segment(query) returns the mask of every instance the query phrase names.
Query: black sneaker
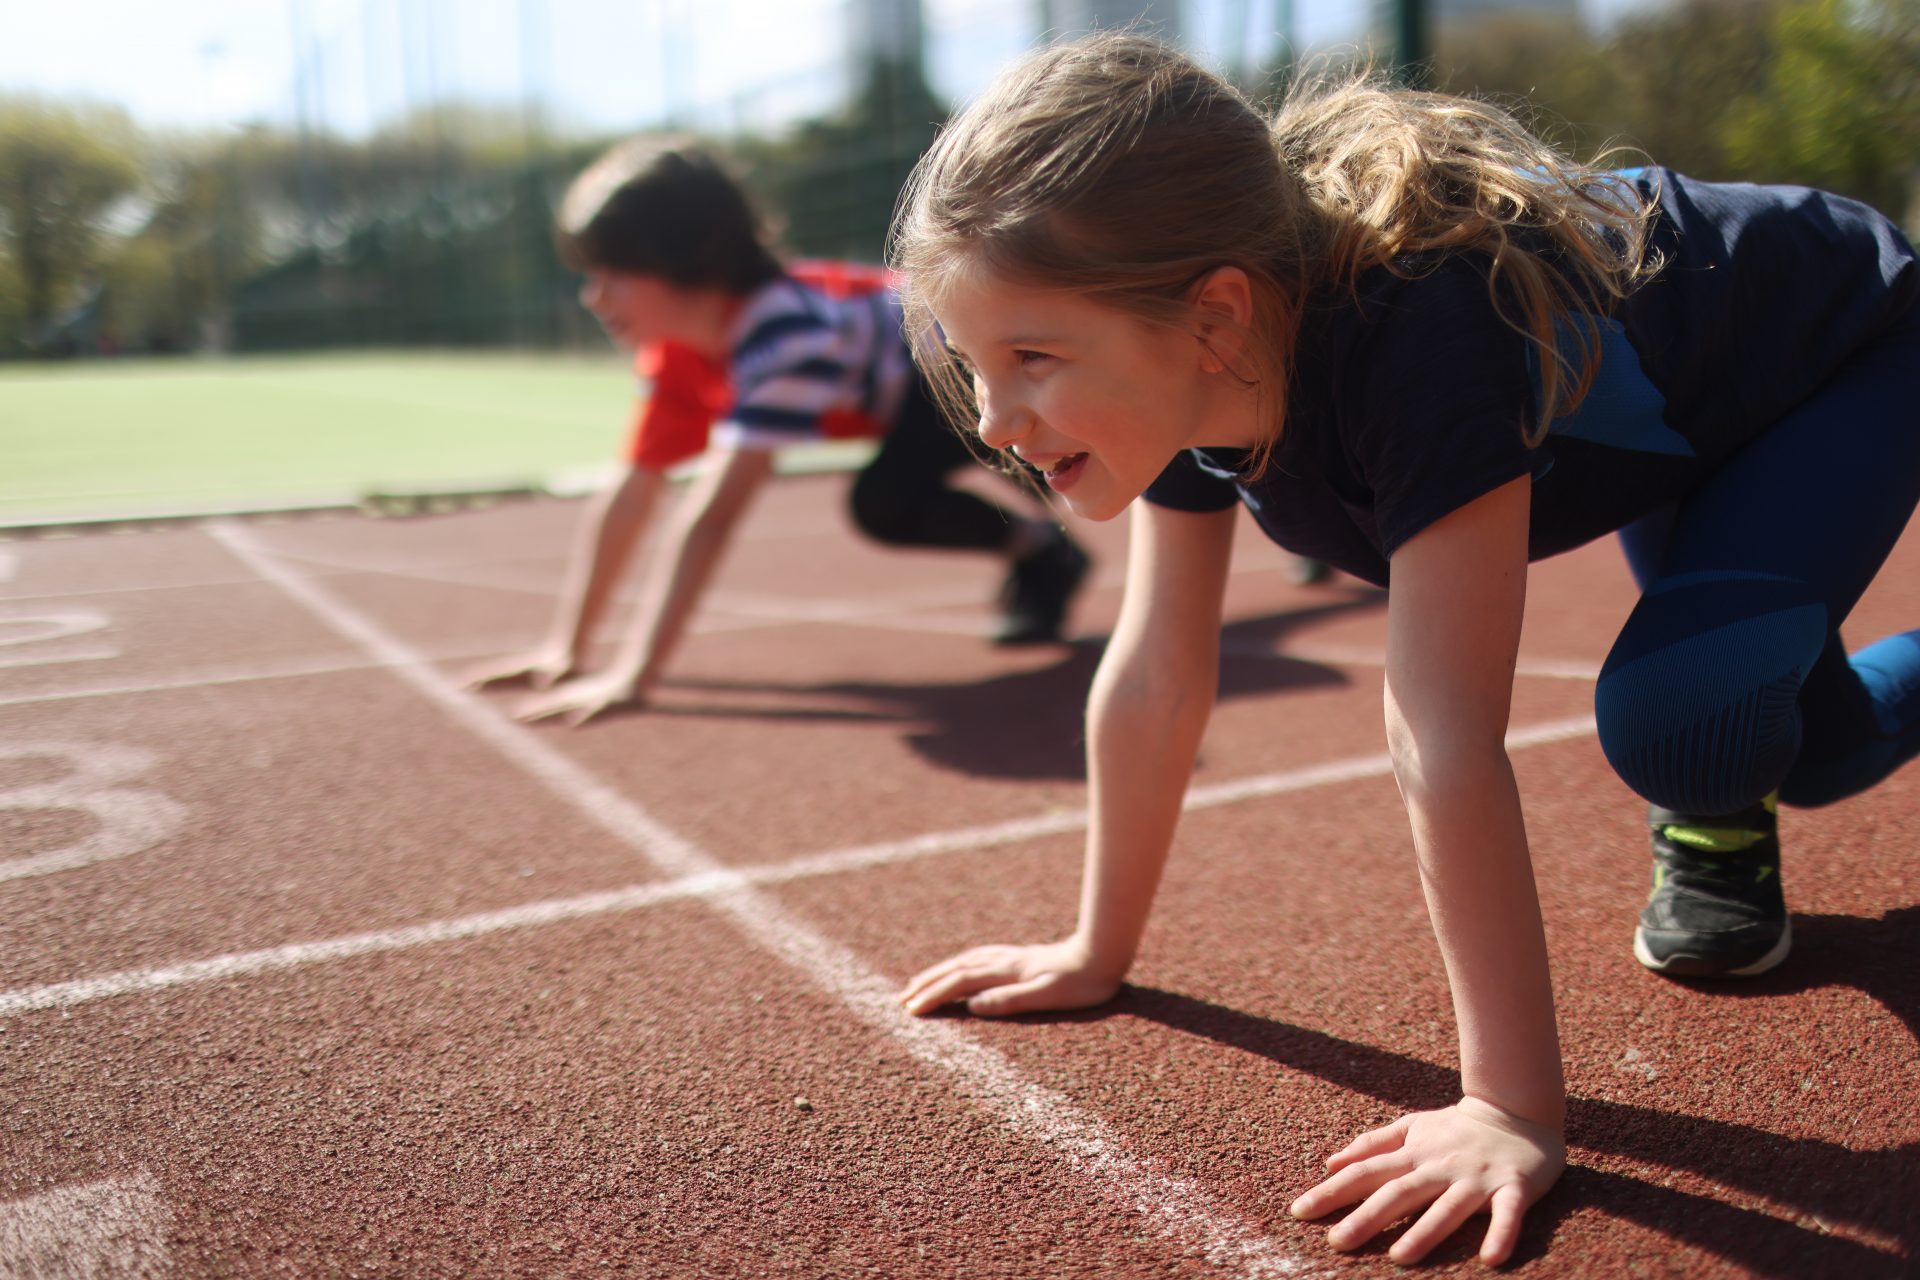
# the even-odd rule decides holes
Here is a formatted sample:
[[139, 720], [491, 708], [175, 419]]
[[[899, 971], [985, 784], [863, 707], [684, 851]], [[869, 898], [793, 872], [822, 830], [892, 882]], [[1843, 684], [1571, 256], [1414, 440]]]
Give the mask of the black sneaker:
[[1775, 796], [1770, 795], [1744, 811], [1718, 817], [1692, 817], [1657, 807], [1649, 809], [1654, 863], [1653, 888], [1635, 931], [1634, 954], [1645, 967], [1665, 974], [1684, 977], [1748, 976], [1764, 973], [1785, 960], [1792, 938], [1780, 881]]
[[1045, 643], [1059, 641], [1066, 612], [1091, 563], [1087, 555], [1061, 528], [1052, 525], [1050, 538], [1042, 547], [1015, 562], [1000, 592], [1004, 612], [992, 635], [993, 643], [1005, 646]]

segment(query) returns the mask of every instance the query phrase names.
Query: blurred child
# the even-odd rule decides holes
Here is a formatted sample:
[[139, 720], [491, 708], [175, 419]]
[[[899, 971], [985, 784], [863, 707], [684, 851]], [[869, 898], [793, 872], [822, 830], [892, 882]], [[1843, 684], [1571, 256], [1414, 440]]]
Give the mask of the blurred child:
[[[888, 545], [972, 550], [1005, 557], [1009, 566], [996, 642], [1026, 644], [1055, 640], [1088, 559], [1036, 502], [1034, 515], [1018, 515], [946, 483], [953, 472], [976, 461], [964, 438], [946, 425], [905, 349], [898, 299], [880, 271], [834, 264], [785, 268], [772, 254], [742, 190], [712, 157], [695, 148], [638, 140], [614, 148], [575, 179], [561, 205], [555, 233], [565, 260], [585, 276], [580, 298], [618, 345], [636, 352], [636, 369], [653, 385], [636, 415], [623, 474], [589, 508], [566, 576], [549, 638], [538, 650], [481, 667], [469, 675], [470, 686], [522, 680], [548, 692], [521, 705], [523, 719], [562, 715], [575, 725], [614, 704], [644, 702], [659, 680], [735, 527], [770, 474], [776, 448], [822, 438], [879, 436], [879, 451], [852, 484], [851, 511], [859, 529]], [[677, 513], [632, 631], [605, 670], [572, 680], [630, 556], [665, 495], [667, 469], [705, 452], [708, 457]]]
[[1523, 1213], [1562, 1171], [1564, 1096], [1548, 962], [1519, 800], [1504, 747], [1528, 563], [1621, 529], [1644, 593], [1602, 669], [1596, 696], [1600, 741], [1618, 775], [1654, 804], [1655, 887], [1636, 930], [1635, 955], [1651, 968], [1684, 975], [1759, 973], [1788, 950], [1774, 805], [1824, 803], [1870, 786], [1920, 749], [1920, 632], [1847, 656], [1837, 632], [1920, 498], [1920, 267], [1895, 229], [1864, 206], [1809, 190], [1706, 184], [1660, 169], [1615, 175], [1573, 164], [1485, 105], [1354, 81], [1299, 89], [1270, 124], [1230, 87], [1151, 40], [1106, 35], [1031, 55], [950, 126], [921, 166], [897, 233], [912, 333], [944, 332], [954, 394], [972, 396], [982, 440], [1035, 466], [1076, 513], [1104, 521], [1135, 503], [1123, 614], [1094, 681], [1087, 717], [1092, 813], [1078, 927], [1058, 943], [975, 948], [917, 975], [901, 997], [918, 1014], [958, 1001], [985, 1016], [1092, 1006], [1113, 996], [1134, 958], [1215, 692], [1222, 597], [1238, 500], [1276, 543], [1389, 589], [1384, 702], [1388, 742], [1459, 1024], [1462, 1098], [1356, 1138], [1292, 1207], [1303, 1218], [1358, 1204], [1328, 1238], [1352, 1249], [1400, 1219], [1417, 1218], [1389, 1254], [1416, 1261], [1477, 1211], [1491, 1214], [1479, 1256], [1493, 1264], [1511, 1255]]

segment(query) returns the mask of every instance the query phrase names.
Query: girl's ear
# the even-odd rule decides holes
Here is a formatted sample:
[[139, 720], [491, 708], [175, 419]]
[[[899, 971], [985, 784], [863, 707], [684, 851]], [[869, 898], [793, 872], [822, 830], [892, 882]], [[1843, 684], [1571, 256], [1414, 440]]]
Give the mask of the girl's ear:
[[1207, 273], [1194, 283], [1188, 296], [1195, 313], [1196, 335], [1201, 347], [1202, 368], [1208, 372], [1237, 372], [1243, 363], [1244, 345], [1253, 321], [1253, 290], [1250, 280], [1241, 268], [1223, 265]]

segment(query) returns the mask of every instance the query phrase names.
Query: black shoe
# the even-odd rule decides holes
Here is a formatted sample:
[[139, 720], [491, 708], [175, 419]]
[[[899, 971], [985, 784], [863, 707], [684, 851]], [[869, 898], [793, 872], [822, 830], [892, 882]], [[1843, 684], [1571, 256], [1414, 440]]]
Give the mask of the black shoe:
[[1653, 888], [1635, 933], [1634, 955], [1645, 967], [1669, 975], [1687, 977], [1749, 976], [1767, 972], [1786, 958], [1792, 937], [1780, 882], [1775, 796], [1769, 796], [1744, 811], [1717, 817], [1692, 817], [1657, 807], [1649, 809], [1654, 863]]
[[1048, 541], [1040, 548], [1015, 562], [1000, 593], [1004, 612], [992, 635], [993, 643], [1005, 646], [1058, 642], [1069, 605], [1091, 565], [1088, 556], [1059, 528], [1053, 525]]

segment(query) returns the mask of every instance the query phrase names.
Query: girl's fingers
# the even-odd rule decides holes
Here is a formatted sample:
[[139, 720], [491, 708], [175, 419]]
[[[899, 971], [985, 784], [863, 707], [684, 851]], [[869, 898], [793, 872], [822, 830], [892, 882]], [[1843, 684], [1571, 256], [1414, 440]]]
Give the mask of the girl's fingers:
[[906, 1007], [910, 1013], [921, 1014], [931, 1012], [953, 1002], [964, 1000], [1005, 980], [1004, 975], [978, 971], [958, 970], [921, 990], [908, 1001]]
[[1490, 1203], [1491, 1222], [1479, 1252], [1480, 1261], [1490, 1266], [1502, 1264], [1509, 1259], [1517, 1245], [1522, 1218], [1526, 1207], [1524, 1193], [1517, 1186], [1504, 1186], [1495, 1192]]
[[1390, 1124], [1362, 1134], [1327, 1160], [1328, 1171], [1336, 1171], [1356, 1161], [1399, 1149], [1404, 1140], [1404, 1131], [1413, 1116], [1404, 1116]]
[[1447, 1190], [1389, 1249], [1389, 1259], [1398, 1264], [1405, 1265], [1417, 1262], [1435, 1246], [1447, 1238], [1481, 1207], [1482, 1197], [1478, 1191], [1457, 1185]]
[[969, 951], [952, 956], [914, 975], [904, 986], [901, 999], [908, 1003], [919, 991], [974, 962], [977, 951]]
[[1296, 1218], [1311, 1219], [1366, 1198], [1382, 1186], [1409, 1172], [1409, 1166], [1395, 1153], [1347, 1165], [1297, 1198], [1288, 1210]]
[[1333, 1248], [1344, 1251], [1359, 1247], [1383, 1230], [1433, 1201], [1444, 1189], [1444, 1184], [1437, 1185], [1428, 1180], [1410, 1175], [1389, 1181], [1378, 1188], [1344, 1220], [1329, 1230], [1327, 1240]]
[[1046, 993], [1056, 984], [1057, 974], [1044, 974], [1021, 982], [1011, 982], [982, 991], [968, 1000], [968, 1011], [982, 1016], [1005, 1016], [1034, 1011], [1059, 1008], [1059, 1004], [1046, 998]]

